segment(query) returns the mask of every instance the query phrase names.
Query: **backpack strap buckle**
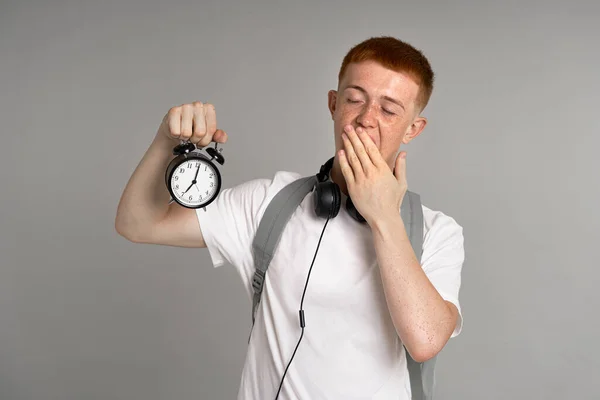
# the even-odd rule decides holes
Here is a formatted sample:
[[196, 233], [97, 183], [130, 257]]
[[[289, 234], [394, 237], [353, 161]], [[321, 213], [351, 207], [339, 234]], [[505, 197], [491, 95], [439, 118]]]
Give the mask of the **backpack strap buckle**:
[[252, 286], [256, 294], [260, 294], [262, 291], [263, 286], [265, 277], [265, 272], [267, 271], [264, 272], [258, 269], [255, 269], [255, 272], [253, 276], [252, 282]]

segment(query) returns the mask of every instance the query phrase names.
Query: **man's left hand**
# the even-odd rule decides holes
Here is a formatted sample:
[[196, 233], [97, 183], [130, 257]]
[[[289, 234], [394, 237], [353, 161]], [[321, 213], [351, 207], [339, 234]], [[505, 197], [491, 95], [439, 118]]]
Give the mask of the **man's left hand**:
[[346, 182], [349, 194], [356, 208], [365, 219], [370, 226], [378, 220], [393, 214], [398, 215], [402, 201], [407, 190], [406, 171], [406, 152], [400, 152], [396, 159], [393, 173], [373, 141], [363, 129], [359, 127], [355, 130], [351, 124], [344, 128], [342, 135], [344, 150], [339, 151], [339, 159], [341, 170]]

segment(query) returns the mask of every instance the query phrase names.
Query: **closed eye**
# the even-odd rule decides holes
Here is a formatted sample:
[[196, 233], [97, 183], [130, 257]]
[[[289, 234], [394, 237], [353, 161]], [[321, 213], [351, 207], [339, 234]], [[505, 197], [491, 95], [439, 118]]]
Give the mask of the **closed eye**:
[[385, 111], [383, 112], [389, 115], [395, 115], [395, 113], [384, 108], [384, 109], [381, 110]]

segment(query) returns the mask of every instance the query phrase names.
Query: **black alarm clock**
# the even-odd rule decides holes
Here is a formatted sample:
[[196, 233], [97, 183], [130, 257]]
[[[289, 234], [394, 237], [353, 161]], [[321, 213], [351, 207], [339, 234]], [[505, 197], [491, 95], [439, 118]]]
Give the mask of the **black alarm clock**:
[[217, 142], [214, 148], [210, 147], [204, 149], [205, 153], [193, 143], [183, 141], [173, 149], [173, 153], [176, 157], [168, 164], [165, 175], [165, 182], [171, 197], [169, 204], [174, 201], [184, 207], [192, 209], [204, 208], [215, 200], [221, 188], [222, 179], [219, 170], [213, 161], [223, 165], [224, 159], [221, 153], [222, 149], [218, 149]]

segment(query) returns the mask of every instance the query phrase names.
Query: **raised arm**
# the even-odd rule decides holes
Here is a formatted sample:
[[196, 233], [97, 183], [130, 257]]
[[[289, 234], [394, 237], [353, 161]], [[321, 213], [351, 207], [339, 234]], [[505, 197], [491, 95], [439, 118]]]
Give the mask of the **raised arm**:
[[135, 243], [146, 243], [185, 247], [206, 247], [198, 221], [194, 210], [185, 208], [174, 202], [169, 205], [170, 195], [164, 183], [165, 170], [173, 157], [172, 150], [181, 140], [188, 140], [203, 147], [212, 141], [223, 143], [227, 142], [227, 135], [224, 131], [217, 129], [216, 113], [213, 105], [196, 102], [171, 108], [164, 117], [154, 139], [130, 178], [123, 192], [117, 210], [115, 225], [116, 231], [122, 236]]

